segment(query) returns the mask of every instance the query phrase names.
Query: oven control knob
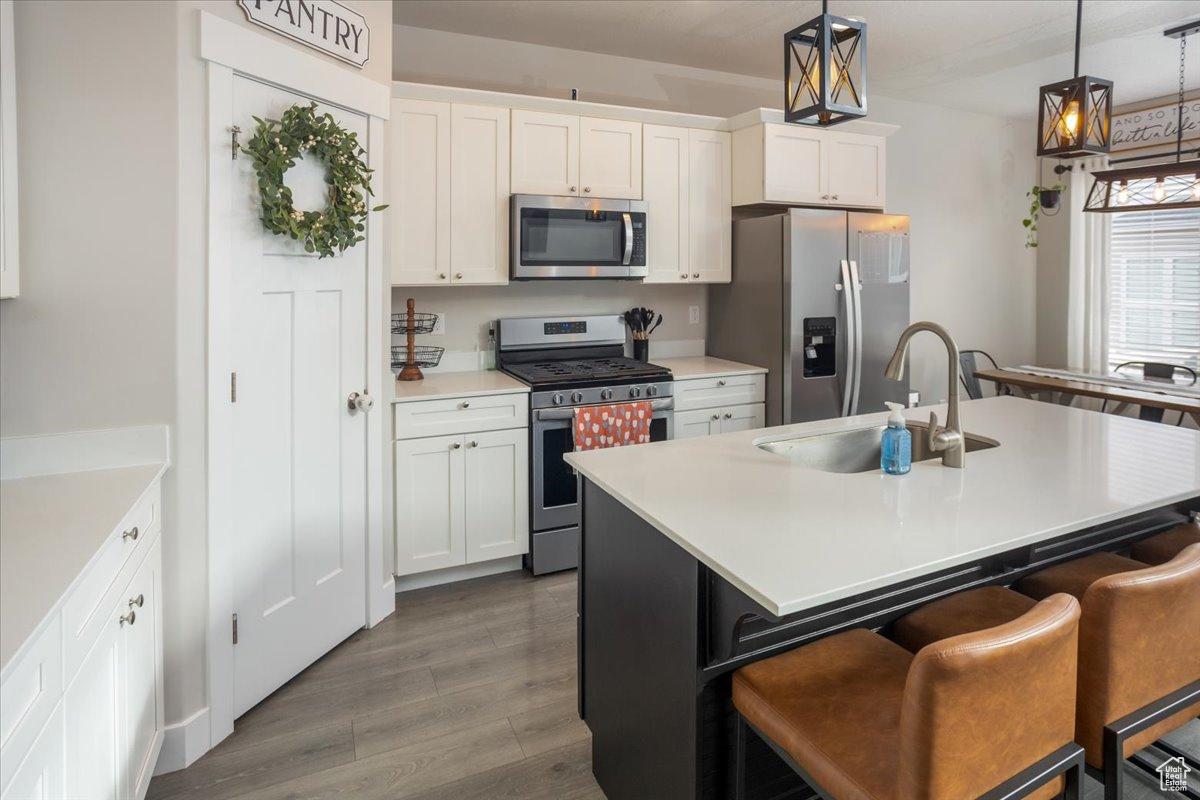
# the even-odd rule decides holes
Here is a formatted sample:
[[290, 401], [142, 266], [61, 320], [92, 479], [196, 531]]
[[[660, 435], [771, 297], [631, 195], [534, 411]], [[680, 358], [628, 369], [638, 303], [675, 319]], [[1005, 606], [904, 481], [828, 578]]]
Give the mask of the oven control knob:
[[560, 393], [556, 393], [551, 397], [551, 402], [555, 405], [561, 405], [564, 401], [564, 396]]
[[646, 391], [647, 395], [652, 397], [658, 395], [658, 387], [653, 385], [647, 387]]
[[606, 388], [601, 391], [601, 399], [607, 401], [613, 399], [613, 390], [610, 388]]
[[582, 392], [576, 391], [571, 394], [571, 399], [573, 403], [579, 403], [583, 401], [584, 397]]
[[639, 387], [635, 386], [630, 388], [630, 396], [635, 398], [641, 396], [641, 388]]

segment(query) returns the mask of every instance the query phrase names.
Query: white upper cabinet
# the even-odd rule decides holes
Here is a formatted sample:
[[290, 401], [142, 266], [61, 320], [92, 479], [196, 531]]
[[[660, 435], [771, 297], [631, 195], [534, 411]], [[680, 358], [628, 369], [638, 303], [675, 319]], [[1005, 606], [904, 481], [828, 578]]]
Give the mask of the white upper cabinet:
[[580, 153], [579, 176], [582, 196], [627, 199], [642, 199], [642, 123], [618, 120], [582, 117], [580, 121]]
[[551, 113], [513, 110], [512, 117], [511, 193], [634, 199], [642, 197], [642, 123]]
[[390, 124], [392, 161], [391, 202], [387, 215], [391, 238], [391, 283], [407, 285], [435, 285], [448, 283], [451, 269], [451, 103], [417, 100], [393, 99]]
[[689, 242], [689, 128], [645, 125], [643, 131], [644, 174], [643, 195], [653, 217], [647, 232], [647, 283], [676, 283], [690, 279]]
[[831, 202], [838, 205], [883, 208], [886, 192], [885, 140], [880, 137], [849, 133], [840, 133], [830, 139], [828, 146], [828, 188]]
[[729, 282], [731, 278], [731, 137], [727, 132], [692, 129], [689, 136], [689, 222], [690, 244], [688, 248], [691, 280], [703, 282]]
[[643, 133], [645, 163], [643, 189], [652, 220], [649, 225], [647, 249], [648, 283], [728, 282], [731, 275], [731, 176], [730, 135], [726, 132], [651, 125], [645, 125]]
[[580, 118], [573, 115], [513, 110], [512, 117], [511, 194], [579, 195], [579, 134]]
[[872, 208], [884, 208], [886, 196], [886, 137], [811, 128], [798, 125], [762, 123], [737, 130], [733, 133], [734, 169], [733, 205], [772, 203]]
[[505, 108], [453, 104], [451, 113], [450, 184], [450, 266], [452, 283], [483, 284], [504, 284], [508, 283], [509, 205], [509, 158], [510, 152], [509, 110]]

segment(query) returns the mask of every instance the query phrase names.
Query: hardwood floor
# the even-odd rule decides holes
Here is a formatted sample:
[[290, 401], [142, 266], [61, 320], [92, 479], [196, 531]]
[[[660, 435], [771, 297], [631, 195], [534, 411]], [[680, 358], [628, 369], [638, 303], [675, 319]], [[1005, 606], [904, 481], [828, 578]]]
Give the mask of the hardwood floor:
[[[590, 733], [576, 715], [575, 572], [534, 579], [519, 572], [400, 595], [396, 613], [372, 630], [357, 633], [238, 720], [234, 734], [187, 769], [153, 779], [147, 796], [153, 800], [257, 800], [337, 798], [447, 800], [488, 800], [498, 798], [583, 800], [604, 798], [591, 773]], [[1125, 798], [1140, 800], [1167, 797], [1145, 778], [1130, 769]], [[1187, 752], [1200, 752], [1200, 721], [1168, 737]], [[1101, 800], [1104, 787], [1088, 778], [1085, 800]]]
[[373, 629], [357, 633], [238, 720], [234, 734], [187, 769], [153, 779], [148, 796], [154, 800], [265, 800], [269, 798], [456, 798], [604, 798], [590, 772], [590, 734], [576, 714], [575, 625], [575, 572], [534, 579], [518, 572], [400, 595], [395, 614]]

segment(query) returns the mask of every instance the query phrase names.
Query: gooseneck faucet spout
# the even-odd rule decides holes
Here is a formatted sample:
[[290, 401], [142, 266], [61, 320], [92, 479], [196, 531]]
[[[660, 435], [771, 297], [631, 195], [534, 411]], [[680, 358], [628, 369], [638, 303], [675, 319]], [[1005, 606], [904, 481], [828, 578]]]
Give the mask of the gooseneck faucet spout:
[[904, 365], [910, 339], [919, 331], [928, 331], [937, 335], [946, 346], [949, 360], [948, 379], [948, 415], [946, 427], [939, 428], [936, 413], [931, 412], [928, 430], [929, 449], [942, 453], [943, 466], [962, 468], [965, 462], [965, 440], [959, 419], [959, 399], [958, 395], [959, 369], [959, 350], [953, 339], [943, 326], [927, 321], [919, 321], [908, 326], [901, 334], [894, 352], [885, 370], [885, 376], [893, 380], [900, 380], [904, 373]]

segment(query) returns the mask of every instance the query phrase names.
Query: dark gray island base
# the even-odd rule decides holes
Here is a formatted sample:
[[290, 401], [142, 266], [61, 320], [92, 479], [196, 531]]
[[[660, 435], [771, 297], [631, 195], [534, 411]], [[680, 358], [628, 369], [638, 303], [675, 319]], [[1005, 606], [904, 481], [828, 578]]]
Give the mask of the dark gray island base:
[[[1098, 550], [1116, 550], [1185, 521], [1188, 511], [1200, 509], [1200, 496], [956, 566], [783, 617], [777, 618], [588, 479], [584, 478], [579, 600], [579, 711], [593, 734], [593, 772], [609, 800], [667, 800], [732, 798], [733, 734], [730, 676], [737, 668], [832, 633], [859, 627], [885, 630], [894, 619], [938, 597], [972, 587], [1009, 584], [1038, 569]], [[755, 736], [748, 742], [748, 800], [816, 796]]]

